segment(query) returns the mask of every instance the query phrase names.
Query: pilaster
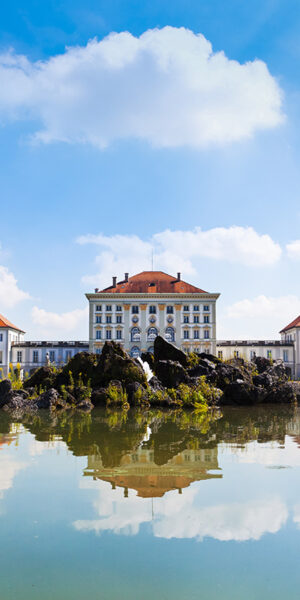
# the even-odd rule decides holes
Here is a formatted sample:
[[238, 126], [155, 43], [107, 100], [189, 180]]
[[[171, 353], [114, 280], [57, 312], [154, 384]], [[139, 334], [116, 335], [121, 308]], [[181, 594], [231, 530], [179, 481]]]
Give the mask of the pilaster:
[[130, 304], [126, 304], [125, 306], [124, 304], [124, 349], [127, 351], [129, 351], [129, 329], [130, 325], [129, 321], [130, 315], [129, 313], [130, 309]]
[[176, 346], [180, 347], [181, 345], [181, 314], [182, 304], [175, 304], [175, 342]]

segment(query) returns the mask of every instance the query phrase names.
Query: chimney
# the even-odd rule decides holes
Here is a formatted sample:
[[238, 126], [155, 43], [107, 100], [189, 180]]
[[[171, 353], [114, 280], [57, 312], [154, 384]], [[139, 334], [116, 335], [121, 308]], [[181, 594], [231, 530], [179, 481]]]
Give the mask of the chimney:
[[94, 291], [96, 293], [98, 293], [99, 289], [100, 288], [95, 288]]
[[129, 274], [130, 273], [125, 273], [125, 282], [128, 282]]
[[112, 284], [115, 289], [117, 282], [117, 278], [115, 275], [112, 279]]
[[177, 274], [177, 280], [180, 281], [181, 279], [181, 274], [179, 271]]

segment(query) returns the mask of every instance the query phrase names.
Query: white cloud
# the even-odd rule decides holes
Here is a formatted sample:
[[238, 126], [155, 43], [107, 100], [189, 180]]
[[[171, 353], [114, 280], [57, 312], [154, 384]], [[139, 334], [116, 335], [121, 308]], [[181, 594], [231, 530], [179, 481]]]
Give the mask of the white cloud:
[[259, 318], [268, 318], [272, 319], [277, 318], [282, 318], [283, 314], [286, 321], [290, 318], [294, 318], [300, 311], [300, 298], [293, 295], [274, 297], [268, 297], [263, 294], [252, 299], [245, 299], [232, 304], [226, 310], [227, 316], [232, 319]]
[[291, 242], [286, 246], [288, 257], [292, 259], [293, 260], [299, 261], [300, 259], [300, 240], [296, 240], [292, 242]]
[[42, 128], [35, 137], [43, 142], [60, 141], [75, 143], [89, 143], [103, 148], [115, 139], [130, 138], [144, 139], [157, 146], [168, 147], [186, 145], [200, 147], [209, 144], [224, 144], [253, 136], [258, 131], [275, 127], [283, 121], [281, 106], [282, 94], [278, 84], [269, 72], [265, 63], [259, 60], [242, 64], [227, 58], [223, 52], [213, 53], [211, 43], [202, 35], [183, 28], [166, 27], [147, 31], [137, 38], [127, 32], [113, 33], [101, 41], [92, 40], [84, 47], [69, 47], [63, 54], [55, 56], [46, 61], [31, 62], [25, 57], [11, 52], [0, 55], [0, 115], [2, 119], [30, 119], [41, 122]]
[[13, 273], [9, 271], [7, 267], [0, 265], [0, 306], [7, 307], [12, 307], [22, 301], [30, 298], [30, 295], [22, 290], [18, 287], [18, 283]]
[[88, 307], [81, 309], [76, 309], [72, 311], [59, 314], [53, 312], [49, 312], [34, 305], [31, 312], [33, 323], [39, 326], [40, 333], [49, 334], [74, 331], [82, 322], [87, 323], [88, 317]]
[[225, 308], [222, 314], [219, 315], [219, 324], [218, 339], [224, 339], [228, 338], [235, 339], [274, 339], [278, 338], [278, 332], [296, 317], [300, 312], [300, 298], [294, 295], [288, 295], [275, 297], [260, 295], [251, 299], [247, 298], [236, 302]]
[[91, 234], [79, 237], [77, 241], [81, 244], [94, 244], [102, 248], [96, 259], [98, 273], [83, 277], [83, 283], [87, 285], [95, 285], [99, 287], [110, 285], [112, 275], [123, 277], [124, 272], [135, 273], [145, 270], [151, 270], [151, 260], [152, 248], [154, 252], [154, 270], [162, 270], [172, 273], [176, 264], [176, 271], [180, 271], [186, 276], [196, 275], [197, 270], [195, 262], [202, 258], [209, 258], [215, 260], [221, 260], [253, 267], [265, 267], [275, 264], [281, 257], [281, 248], [269, 235], [257, 233], [253, 228], [232, 226], [228, 228], [215, 228], [205, 231], [198, 227], [191, 231], [173, 231], [167, 230], [153, 235], [149, 240], [145, 241], [135, 235], [118, 235], [108, 236]]

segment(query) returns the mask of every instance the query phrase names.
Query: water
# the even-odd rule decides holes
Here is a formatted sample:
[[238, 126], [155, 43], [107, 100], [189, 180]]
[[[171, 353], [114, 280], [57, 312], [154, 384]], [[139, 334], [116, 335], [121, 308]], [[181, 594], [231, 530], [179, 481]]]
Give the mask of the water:
[[131, 412], [126, 419], [121, 413], [93, 411], [92, 415], [73, 415], [26, 417], [16, 422], [2, 412], [0, 418], [0, 600], [114, 600], [118, 599], [165, 600], [261, 600], [298, 599], [300, 582], [299, 561], [300, 539], [300, 412], [289, 408], [269, 408], [227, 409], [221, 418], [208, 419], [199, 415]]

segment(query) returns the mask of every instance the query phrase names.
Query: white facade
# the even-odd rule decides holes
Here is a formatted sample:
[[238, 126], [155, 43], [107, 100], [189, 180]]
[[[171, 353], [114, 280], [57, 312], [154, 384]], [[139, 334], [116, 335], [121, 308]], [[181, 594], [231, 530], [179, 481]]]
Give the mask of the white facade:
[[216, 347], [217, 353], [217, 357], [225, 361], [234, 358], [242, 358], [249, 362], [255, 357], [263, 357], [272, 360], [282, 360], [291, 370], [293, 377], [298, 377], [295, 368], [295, 349], [293, 343], [279, 340], [247, 340], [243, 341], [239, 340], [226, 340], [222, 341], [218, 341]]
[[295, 365], [294, 367], [295, 373], [295, 377], [300, 380], [300, 319], [299, 317], [296, 321], [298, 324], [292, 327], [289, 327], [281, 331], [281, 337], [282, 343], [289, 343], [293, 345], [294, 351], [294, 361]]
[[133, 356], [138, 356], [143, 352], [152, 352], [155, 338], [159, 335], [188, 352], [197, 351], [216, 352], [216, 301], [220, 294], [198, 293], [164, 293], [152, 292], [150, 286], [148, 293], [112, 293], [104, 291], [85, 294], [89, 301], [89, 347], [91, 352], [100, 353], [106, 340], [113, 340], [119, 343]]
[[49, 359], [50, 363], [59, 367], [65, 364], [76, 354], [84, 351], [88, 352], [89, 348], [88, 342], [78, 341], [30, 341], [24, 342], [14, 342], [11, 347], [10, 360], [14, 368], [19, 364], [24, 373], [28, 372], [29, 373], [37, 368], [46, 365]]
[[11, 361], [11, 351], [13, 343], [21, 342], [24, 338], [24, 332], [20, 330], [7, 326], [0, 327], [0, 379], [7, 376], [9, 369], [9, 365]]

